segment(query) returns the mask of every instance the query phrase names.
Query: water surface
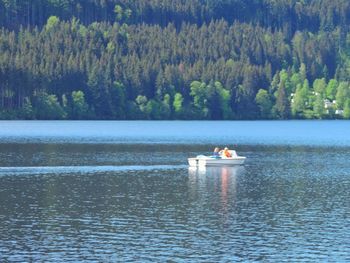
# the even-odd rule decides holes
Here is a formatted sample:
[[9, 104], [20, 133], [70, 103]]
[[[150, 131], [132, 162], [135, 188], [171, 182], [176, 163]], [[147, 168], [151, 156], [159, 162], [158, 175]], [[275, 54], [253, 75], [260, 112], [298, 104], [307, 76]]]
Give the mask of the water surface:
[[[341, 130], [346, 134], [347, 122], [162, 122], [126, 122], [0, 122], [0, 262], [73, 262], [80, 261], [117, 262], [160, 262], [164, 261], [217, 262], [247, 261], [280, 262], [310, 261], [315, 262], [350, 262], [350, 205], [348, 201], [350, 197], [350, 144], [345, 135], [339, 135]], [[238, 153], [248, 157], [245, 166], [192, 169], [186, 165], [186, 158], [211, 151], [215, 145], [235, 147]], [[235, 136], [219, 136], [212, 127], [231, 129], [235, 127]], [[271, 130], [271, 134], [261, 132], [262, 127]], [[328, 129], [319, 129], [327, 124]], [[315, 138], [308, 144], [308, 138]], [[202, 131], [206, 136], [198, 136]]]
[[152, 143], [157, 144], [161, 143], [182, 144], [227, 144], [274, 145], [299, 145], [350, 146], [350, 138], [346, 131], [350, 130], [350, 121], [333, 120], [331, 121], [0, 121], [0, 137], [3, 142], [14, 142], [77, 143]]

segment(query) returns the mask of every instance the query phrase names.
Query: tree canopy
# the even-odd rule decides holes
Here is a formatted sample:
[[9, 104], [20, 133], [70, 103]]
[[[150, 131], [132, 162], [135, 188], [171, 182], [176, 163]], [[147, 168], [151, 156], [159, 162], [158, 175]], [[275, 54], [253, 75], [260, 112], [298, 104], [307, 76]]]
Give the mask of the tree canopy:
[[350, 2], [345, 0], [326, 1], [268, 0], [255, 1], [231, 0], [139, 0], [44, 0], [30, 1], [0, 0], [0, 118], [7, 119], [235, 119], [340, 118], [349, 118], [350, 98], [350, 45], [349, 20]]

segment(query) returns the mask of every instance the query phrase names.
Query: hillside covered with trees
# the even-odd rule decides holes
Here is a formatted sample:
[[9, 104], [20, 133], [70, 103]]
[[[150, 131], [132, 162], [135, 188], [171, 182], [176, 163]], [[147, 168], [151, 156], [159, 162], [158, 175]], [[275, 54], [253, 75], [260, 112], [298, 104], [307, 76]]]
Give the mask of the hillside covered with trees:
[[350, 1], [342, 0], [181, 0], [0, 0], [0, 119], [237, 119], [291, 119], [350, 118]]

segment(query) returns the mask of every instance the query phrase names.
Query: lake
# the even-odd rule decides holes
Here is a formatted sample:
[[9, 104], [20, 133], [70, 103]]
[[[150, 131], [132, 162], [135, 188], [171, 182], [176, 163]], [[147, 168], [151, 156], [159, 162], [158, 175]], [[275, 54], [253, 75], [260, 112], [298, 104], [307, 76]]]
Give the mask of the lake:
[[[310, 261], [315, 262], [350, 262], [350, 135], [350, 121], [340, 121], [176, 121], [0, 121], [0, 262], [75, 262], [79, 261], [112, 262], [234, 262], [238, 261], [273, 262]], [[209, 154], [215, 146], [228, 146], [247, 158], [245, 166], [202, 168], [188, 168], [187, 158], [202, 154]]]

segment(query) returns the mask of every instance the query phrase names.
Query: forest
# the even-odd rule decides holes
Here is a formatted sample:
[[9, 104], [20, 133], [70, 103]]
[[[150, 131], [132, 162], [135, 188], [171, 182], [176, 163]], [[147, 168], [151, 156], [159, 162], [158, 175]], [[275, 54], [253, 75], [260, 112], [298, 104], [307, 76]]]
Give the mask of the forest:
[[0, 0], [0, 119], [101, 119], [114, 120], [135, 119], [170, 120], [175, 119], [224, 120], [253, 119], [350, 119], [350, 1], [344, 0], [137, 0]]

